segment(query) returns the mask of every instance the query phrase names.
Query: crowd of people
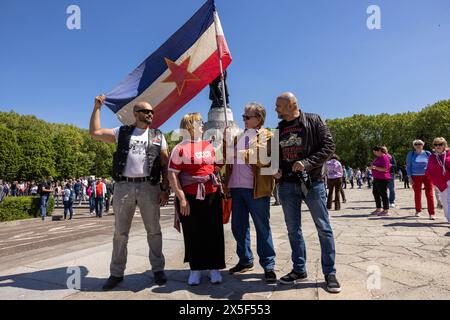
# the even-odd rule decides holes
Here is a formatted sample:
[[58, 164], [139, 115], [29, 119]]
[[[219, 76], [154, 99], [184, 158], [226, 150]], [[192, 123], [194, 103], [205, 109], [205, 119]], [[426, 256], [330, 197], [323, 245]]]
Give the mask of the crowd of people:
[[10, 183], [0, 180], [0, 202], [6, 197], [40, 196], [41, 205], [41, 219], [44, 221], [47, 214], [48, 201], [50, 197], [54, 197], [55, 207], [64, 207], [64, 219], [72, 220], [74, 212], [73, 207], [76, 203], [80, 206], [84, 203], [88, 203], [90, 214], [96, 214], [100, 219], [104, 213], [109, 213], [114, 191], [114, 181], [91, 176], [87, 177], [86, 176], [78, 179], [71, 179], [56, 181], [51, 177], [39, 182], [33, 181], [21, 182], [15, 181]]

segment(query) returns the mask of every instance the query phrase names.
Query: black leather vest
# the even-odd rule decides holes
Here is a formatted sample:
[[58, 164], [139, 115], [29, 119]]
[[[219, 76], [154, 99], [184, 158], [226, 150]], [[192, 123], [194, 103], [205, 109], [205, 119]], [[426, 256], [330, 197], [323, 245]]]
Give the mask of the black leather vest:
[[[114, 180], [121, 181], [126, 166], [129, 150], [129, 146], [132, 134], [136, 126], [122, 126], [120, 128], [117, 149], [113, 157], [113, 169], [112, 176]], [[157, 129], [149, 129], [149, 139], [147, 151], [148, 163], [148, 170], [151, 179], [150, 182], [155, 185], [161, 182], [161, 167], [160, 156], [162, 140], [163, 136], [161, 131]], [[154, 140], [159, 140], [159, 145], [153, 143]]]

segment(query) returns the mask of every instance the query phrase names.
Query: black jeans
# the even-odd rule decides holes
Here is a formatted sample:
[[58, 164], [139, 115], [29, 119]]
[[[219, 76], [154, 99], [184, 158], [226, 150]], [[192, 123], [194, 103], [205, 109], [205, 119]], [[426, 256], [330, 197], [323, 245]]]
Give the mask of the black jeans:
[[373, 194], [376, 204], [376, 208], [381, 210], [382, 206], [384, 210], [389, 210], [389, 201], [387, 192], [388, 188], [388, 184], [390, 180], [388, 180], [374, 179], [373, 184]]

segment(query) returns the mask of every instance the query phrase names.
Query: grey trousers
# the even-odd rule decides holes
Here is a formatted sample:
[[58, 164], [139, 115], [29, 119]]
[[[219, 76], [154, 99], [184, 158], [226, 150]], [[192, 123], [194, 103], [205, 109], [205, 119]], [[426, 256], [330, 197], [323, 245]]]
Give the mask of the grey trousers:
[[142, 217], [147, 234], [147, 239], [149, 247], [149, 259], [153, 272], [163, 271], [165, 266], [165, 259], [162, 252], [162, 236], [160, 222], [160, 185], [153, 186], [148, 182], [139, 183], [121, 182], [115, 185], [113, 206], [115, 217], [115, 230], [113, 242], [113, 250], [110, 271], [111, 275], [117, 277], [123, 277], [126, 266], [128, 252], [127, 247], [132, 220], [135, 214], [136, 206], [138, 206]]

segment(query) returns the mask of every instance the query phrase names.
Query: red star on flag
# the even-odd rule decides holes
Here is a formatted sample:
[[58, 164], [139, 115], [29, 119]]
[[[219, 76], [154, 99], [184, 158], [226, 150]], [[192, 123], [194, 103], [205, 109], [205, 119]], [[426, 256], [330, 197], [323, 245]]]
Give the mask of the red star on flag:
[[190, 56], [179, 65], [167, 58], [165, 58], [166, 63], [171, 72], [171, 74], [165, 79], [161, 82], [168, 83], [172, 83], [172, 82], [176, 83], [178, 94], [180, 97], [185, 86], [187, 81], [197, 81], [201, 79], [189, 71], [188, 72], [190, 61]]

